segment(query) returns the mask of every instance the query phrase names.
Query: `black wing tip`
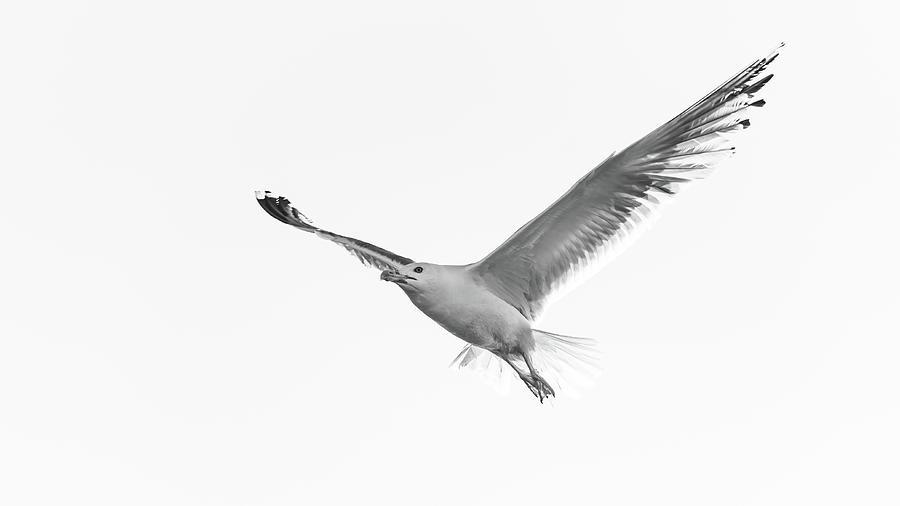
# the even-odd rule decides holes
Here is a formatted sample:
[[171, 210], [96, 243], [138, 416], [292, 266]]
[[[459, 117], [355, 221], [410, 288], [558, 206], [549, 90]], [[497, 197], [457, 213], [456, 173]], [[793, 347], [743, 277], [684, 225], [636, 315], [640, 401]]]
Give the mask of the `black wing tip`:
[[262, 191], [256, 190], [255, 195], [258, 203], [269, 215], [282, 222], [310, 232], [318, 230], [317, 227], [313, 226], [308, 218], [290, 205], [290, 201], [286, 197], [276, 196], [268, 190]]
[[773, 61], [779, 56], [781, 49], [785, 47], [785, 42], [781, 42], [773, 49], [770, 52], [762, 61], [765, 66]]
[[[786, 43], [782, 42], [771, 51], [766, 57], [759, 61], [759, 64], [755, 75], [757, 75], [767, 68], [780, 54], [780, 50], [784, 47]], [[766, 83], [772, 78], [774, 74], [770, 74], [756, 82], [754, 91], [758, 91]]]
[[[782, 42], [765, 57], [759, 60], [745, 71], [748, 72], [745, 82], [740, 91], [751, 96], [758, 91], [774, 77], [774, 73], [770, 73], [761, 78], [756, 78], [780, 55], [780, 49], [784, 47], [786, 43]], [[759, 101], [749, 105], [761, 106], [766, 103], [763, 101]]]

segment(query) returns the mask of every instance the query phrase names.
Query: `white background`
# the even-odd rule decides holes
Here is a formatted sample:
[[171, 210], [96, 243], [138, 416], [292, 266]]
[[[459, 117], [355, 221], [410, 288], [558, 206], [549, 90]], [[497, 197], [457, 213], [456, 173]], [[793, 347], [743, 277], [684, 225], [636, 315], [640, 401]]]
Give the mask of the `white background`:
[[[9, 505], [549, 504], [698, 505], [897, 504], [900, 500], [900, 391], [896, 195], [899, 186], [896, 13], [860, 1], [843, 10], [778, 2], [643, 3], [129, 2], [7, 2], [0, 11], [0, 232], [0, 504]], [[269, 189], [285, 195], [320, 225], [423, 261], [464, 264], [479, 259], [603, 158], [665, 121], [783, 39], [788, 45], [772, 69], [776, 74], [733, 160], [680, 196], [634, 247], [546, 313], [543, 329], [601, 339], [604, 375], [582, 398], [541, 405], [518, 385], [506, 396], [446, 366], [463, 345], [416, 310], [401, 292], [336, 247], [278, 223], [258, 209], [252, 190]]]

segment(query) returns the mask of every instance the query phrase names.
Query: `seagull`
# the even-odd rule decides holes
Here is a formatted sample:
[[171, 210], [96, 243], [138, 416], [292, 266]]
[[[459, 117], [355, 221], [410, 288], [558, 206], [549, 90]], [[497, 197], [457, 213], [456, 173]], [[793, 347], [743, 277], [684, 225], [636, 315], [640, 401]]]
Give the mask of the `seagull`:
[[542, 403], [568, 382], [568, 377], [586, 377], [596, 370], [597, 352], [594, 340], [551, 333], [533, 327], [552, 300], [593, 273], [632, 240], [663, 203], [690, 182], [705, 177], [718, 162], [734, 153], [733, 135], [749, 127], [750, 112], [766, 103], [758, 94], [773, 75], [762, 76], [783, 47], [783, 43], [765, 57], [755, 61], [680, 114], [621, 151], [614, 153], [576, 182], [574, 186], [485, 257], [468, 265], [444, 265], [415, 261], [369, 243], [317, 227], [287, 199], [267, 191], [256, 191], [257, 201], [268, 214], [282, 222], [342, 246], [365, 265], [381, 270], [380, 279], [398, 285], [413, 304], [439, 325], [467, 343], [454, 362], [462, 368], [486, 358], [511, 367], [532, 394]]

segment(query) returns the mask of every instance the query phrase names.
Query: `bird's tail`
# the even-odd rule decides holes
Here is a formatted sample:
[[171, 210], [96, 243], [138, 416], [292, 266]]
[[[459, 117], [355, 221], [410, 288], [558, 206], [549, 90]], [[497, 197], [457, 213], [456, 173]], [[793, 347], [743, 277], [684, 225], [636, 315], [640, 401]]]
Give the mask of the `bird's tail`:
[[[555, 334], [535, 329], [531, 329], [536, 345], [531, 355], [533, 364], [540, 375], [558, 392], [577, 397], [579, 391], [593, 384], [600, 371], [599, 363], [601, 354], [596, 346], [596, 341], [592, 339]], [[516, 374], [506, 362], [491, 352], [469, 343], [451, 363], [451, 367], [476, 374], [501, 393], [507, 393], [511, 384], [517, 381]], [[527, 371], [527, 365], [521, 356], [509, 357], [520, 370]]]
[[467, 344], [450, 364], [450, 368], [455, 368], [462, 372], [470, 373], [478, 377], [501, 394], [508, 394], [513, 381], [518, 381], [515, 372], [501, 358], [490, 351], [475, 345]]
[[592, 385], [600, 372], [600, 361], [601, 353], [598, 349], [596, 339], [561, 335], [535, 329], [531, 329], [535, 342], [535, 348], [532, 354], [532, 362], [537, 371], [556, 391], [570, 395], [577, 395], [578, 391]]

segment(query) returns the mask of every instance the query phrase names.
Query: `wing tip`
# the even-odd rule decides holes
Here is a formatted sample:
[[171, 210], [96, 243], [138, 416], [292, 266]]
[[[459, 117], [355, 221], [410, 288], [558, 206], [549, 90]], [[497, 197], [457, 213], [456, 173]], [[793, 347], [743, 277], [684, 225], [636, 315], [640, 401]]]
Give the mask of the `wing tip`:
[[[768, 55], [759, 62], [758, 72], [761, 72], [777, 58], [780, 54], [781, 49], [785, 47], [785, 42], [780, 42], [774, 49], [770, 51]], [[767, 78], [771, 78], [771, 75]]]
[[775, 48], [773, 48], [763, 60], [763, 64], [768, 64], [772, 62], [780, 53], [781, 49], [785, 47], [785, 42], [781, 41]]
[[282, 222], [310, 232], [318, 230], [306, 216], [290, 205], [290, 201], [286, 198], [281, 196], [276, 196], [271, 192], [267, 190], [262, 191], [256, 190], [255, 196], [259, 205], [272, 217]]

